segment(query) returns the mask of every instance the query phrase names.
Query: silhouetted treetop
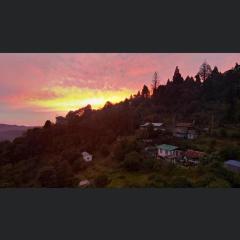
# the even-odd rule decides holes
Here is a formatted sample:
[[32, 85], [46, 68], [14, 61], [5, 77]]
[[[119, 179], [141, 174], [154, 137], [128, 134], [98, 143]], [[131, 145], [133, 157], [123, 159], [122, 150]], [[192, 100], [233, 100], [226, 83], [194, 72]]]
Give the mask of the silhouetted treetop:
[[52, 122], [49, 120], [47, 120], [44, 125], [43, 127], [46, 129], [48, 129], [52, 126]]
[[234, 69], [236, 70], [240, 70], [240, 65], [237, 63], [236, 62]]
[[141, 94], [144, 98], [149, 98], [150, 96], [150, 92], [147, 86], [145, 85], [144, 84]]
[[198, 73], [203, 82], [211, 75], [212, 71], [211, 67], [205, 60], [202, 65], [201, 65]]
[[[106, 108], [104, 109], [112, 107], [114, 105], [109, 101], [107, 101], [104, 106], [103, 108]], [[131, 98], [131, 97], [130, 96], [130, 98]]]
[[173, 78], [173, 83], [176, 84], [180, 84], [184, 81], [180, 73], [180, 71], [178, 67], [179, 66], [177, 66], [174, 73]]
[[156, 71], [153, 76], [152, 85], [152, 94], [155, 95], [159, 84], [158, 81], [158, 74]]

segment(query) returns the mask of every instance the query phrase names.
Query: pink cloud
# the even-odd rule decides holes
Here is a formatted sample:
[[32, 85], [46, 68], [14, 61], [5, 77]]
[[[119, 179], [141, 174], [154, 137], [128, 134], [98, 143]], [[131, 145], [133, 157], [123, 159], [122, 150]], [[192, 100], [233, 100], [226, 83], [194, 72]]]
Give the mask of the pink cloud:
[[[4, 108], [6, 119], [8, 108], [10, 113], [11, 109], [22, 108], [26, 108], [25, 100], [34, 97], [40, 99], [48, 99], [56, 97], [52, 92], [42, 90], [48, 88], [50, 89], [57, 86], [64, 87], [73, 87], [103, 90], [109, 89], [116, 90], [124, 88], [129, 89], [134, 93], [145, 84], [150, 85], [154, 71], [157, 71], [162, 84], [166, 82], [168, 78], [172, 78], [175, 67], [179, 66], [181, 74], [185, 77], [189, 75], [195, 76], [201, 63], [206, 59], [212, 66], [217, 65], [220, 71], [224, 71], [234, 66], [235, 62], [240, 62], [240, 53], [221, 53], [217, 54], [211, 53], [169, 53], [114, 53], [110, 54], [106, 53], [78, 53], [74, 54], [62, 53], [54, 54], [48, 53], [14, 54], [0, 53], [0, 123], [2, 116], [1, 110]], [[21, 117], [17, 120], [21, 121]]]

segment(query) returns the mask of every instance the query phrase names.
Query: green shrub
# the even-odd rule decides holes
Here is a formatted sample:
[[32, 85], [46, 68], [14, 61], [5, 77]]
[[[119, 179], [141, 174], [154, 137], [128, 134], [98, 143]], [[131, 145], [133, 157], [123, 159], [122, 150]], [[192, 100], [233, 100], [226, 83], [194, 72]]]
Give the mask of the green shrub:
[[125, 157], [123, 163], [123, 167], [129, 171], [136, 171], [140, 170], [141, 166], [141, 157], [139, 153], [135, 151], [133, 151], [125, 155]]
[[209, 152], [213, 152], [215, 150], [216, 144], [216, 139], [212, 139], [209, 143], [209, 150], [208, 148]]
[[175, 176], [177, 177], [173, 177], [170, 182], [168, 186], [170, 187], [177, 188], [187, 188], [192, 187], [192, 183], [184, 176]]
[[107, 175], [103, 174], [98, 176], [97, 176], [95, 180], [94, 181], [95, 186], [101, 188], [102, 188], [109, 184], [110, 182], [110, 180]]
[[222, 128], [221, 129], [219, 133], [220, 137], [224, 137], [222, 138], [228, 137], [228, 133], [227, 133], [226, 129]]
[[237, 131], [232, 133], [231, 136], [232, 138], [239, 139], [240, 137], [240, 133], [237, 129]]
[[150, 182], [149, 187], [159, 188], [167, 186], [166, 185], [166, 183], [162, 176], [158, 174], [154, 174], [150, 176], [148, 177], [150, 178], [148, 178]]
[[162, 160], [157, 159], [154, 161], [153, 170], [158, 171], [162, 169], [163, 165], [161, 161]]
[[240, 158], [240, 148], [237, 146], [231, 145], [229, 145], [225, 147], [220, 151], [220, 156], [221, 156], [223, 160], [236, 159]]
[[199, 178], [193, 183], [193, 187], [199, 188], [206, 187], [208, 186], [210, 182], [215, 180], [214, 175], [210, 173], [207, 173], [203, 175]]
[[108, 156], [110, 152], [109, 153], [109, 148], [107, 144], [103, 144], [100, 149], [100, 151], [103, 157], [107, 157]]
[[213, 188], [227, 188], [231, 187], [230, 183], [228, 181], [221, 179], [215, 179], [215, 180], [209, 183], [208, 187]]
[[156, 161], [154, 158], [145, 158], [142, 162], [142, 167], [147, 170], [149, 170], [153, 169], [154, 166]]
[[72, 169], [74, 173], [78, 173], [78, 172], [86, 169], [89, 165], [89, 164], [85, 162], [81, 159], [77, 159], [72, 163], [71, 167], [72, 165]]
[[74, 176], [73, 172], [71, 167], [67, 161], [60, 161], [62, 162], [58, 162], [56, 166], [56, 172], [58, 184], [58, 187], [73, 187], [77, 184], [76, 179]]
[[42, 187], [56, 187], [57, 185], [57, 178], [56, 171], [53, 167], [49, 166], [47, 166], [39, 170], [38, 176], [37, 178], [39, 182]]

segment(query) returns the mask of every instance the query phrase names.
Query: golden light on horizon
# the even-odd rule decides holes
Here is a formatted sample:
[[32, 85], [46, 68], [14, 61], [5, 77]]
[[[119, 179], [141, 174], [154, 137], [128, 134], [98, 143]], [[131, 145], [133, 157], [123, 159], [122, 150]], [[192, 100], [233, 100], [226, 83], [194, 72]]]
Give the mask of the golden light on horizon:
[[87, 105], [87, 104], [91, 104], [92, 108], [97, 109], [103, 107], [106, 102], [109, 101], [113, 103], [116, 103], [121, 101], [128, 97], [132, 94], [132, 91], [128, 89], [112, 90], [102, 90], [86, 88], [70, 87], [61, 87], [57, 86], [59, 87], [46, 88], [42, 90], [49, 93], [53, 96], [49, 98], [32, 98], [27, 101], [30, 105], [42, 108], [43, 109], [64, 112], [78, 109]]

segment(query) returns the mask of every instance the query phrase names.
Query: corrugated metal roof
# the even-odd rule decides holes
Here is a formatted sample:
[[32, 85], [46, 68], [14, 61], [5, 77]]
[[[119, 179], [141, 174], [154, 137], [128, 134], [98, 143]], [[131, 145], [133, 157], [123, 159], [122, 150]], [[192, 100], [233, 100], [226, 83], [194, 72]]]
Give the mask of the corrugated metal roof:
[[146, 127], [150, 125], [151, 124], [155, 127], [160, 127], [164, 124], [162, 123], [152, 123], [148, 122], [140, 126], [142, 127]]
[[157, 148], [164, 150], [172, 151], [178, 149], [178, 147], [176, 146], [165, 144], [161, 144], [163, 145], [158, 145]]
[[200, 158], [204, 156], [206, 154], [203, 152], [197, 151], [189, 149], [183, 154], [187, 157], [190, 158]]
[[235, 166], [240, 168], [240, 161], [236, 160], [230, 160], [223, 162], [228, 165]]

